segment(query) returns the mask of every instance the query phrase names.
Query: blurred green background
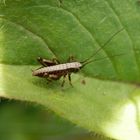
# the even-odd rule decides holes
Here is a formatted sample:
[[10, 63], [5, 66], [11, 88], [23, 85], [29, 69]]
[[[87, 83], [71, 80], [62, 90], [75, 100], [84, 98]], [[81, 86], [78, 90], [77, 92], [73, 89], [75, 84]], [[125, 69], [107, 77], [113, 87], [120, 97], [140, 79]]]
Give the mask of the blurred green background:
[[48, 110], [48, 111], [42, 106], [38, 105], [34, 103], [24, 102], [19, 101], [9, 100], [2, 98], [1, 97], [0, 104], [0, 140], [66, 140], [64, 139], [73, 140], [101, 140], [105, 139], [99, 136], [89, 132], [61, 118], [52, 112]]

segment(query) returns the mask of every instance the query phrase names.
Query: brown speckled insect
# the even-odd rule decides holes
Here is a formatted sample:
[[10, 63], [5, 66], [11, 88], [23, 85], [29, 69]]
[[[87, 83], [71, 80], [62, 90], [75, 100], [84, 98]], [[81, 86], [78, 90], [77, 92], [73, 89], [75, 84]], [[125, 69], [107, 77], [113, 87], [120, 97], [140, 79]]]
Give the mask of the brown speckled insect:
[[[68, 75], [69, 82], [72, 86], [71, 81], [71, 74], [74, 73], [78, 72], [79, 70], [89, 63], [96, 61], [97, 61], [108, 58], [108, 57], [101, 58], [97, 59], [92, 59], [92, 57], [93, 57], [102, 49], [110, 42], [110, 40], [120, 32], [124, 29], [121, 29], [111, 36], [109, 40], [100, 48], [93, 54], [87, 59], [81, 62], [75, 61], [74, 61], [73, 57], [69, 57], [68, 62], [66, 63], [61, 64], [57, 59], [50, 60], [44, 59], [40, 57], [37, 59], [42, 65], [42, 67], [37, 69], [33, 71], [32, 75], [35, 76], [41, 77], [43, 78], [47, 78], [47, 80], [57, 80], [61, 78], [63, 75], [63, 81], [61, 86], [63, 87], [65, 82], [65, 77]], [[117, 55], [114, 56], [116, 56], [123, 55], [121, 54]], [[112, 57], [114, 57], [113, 55]]]

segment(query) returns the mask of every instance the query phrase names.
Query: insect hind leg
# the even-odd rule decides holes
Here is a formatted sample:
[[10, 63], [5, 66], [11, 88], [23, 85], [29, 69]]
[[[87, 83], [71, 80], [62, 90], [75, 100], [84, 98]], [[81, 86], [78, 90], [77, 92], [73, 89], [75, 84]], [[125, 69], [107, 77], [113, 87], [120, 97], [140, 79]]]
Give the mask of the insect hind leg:
[[55, 58], [51, 59], [53, 60], [49, 60], [39, 57], [37, 59], [39, 63], [43, 65], [44, 67], [51, 66], [61, 63]]
[[53, 58], [52, 61], [53, 62], [56, 64], [60, 64], [59, 60], [57, 58]]

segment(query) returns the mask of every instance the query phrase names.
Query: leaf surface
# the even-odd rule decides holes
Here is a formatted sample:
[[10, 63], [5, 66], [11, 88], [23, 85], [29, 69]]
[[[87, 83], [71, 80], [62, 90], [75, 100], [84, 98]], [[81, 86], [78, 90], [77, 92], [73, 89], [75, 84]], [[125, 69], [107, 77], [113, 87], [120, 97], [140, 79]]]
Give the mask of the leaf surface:
[[[140, 138], [139, 127], [140, 127], [139, 120], [139, 97], [140, 90], [138, 86], [140, 79], [140, 15], [140, 6], [138, 2], [134, 0], [125, 1], [105, 0], [100, 0], [96, 1], [90, 0], [70, 0], [72, 1], [64, 0], [61, 1], [57, 0], [40, 0], [36, 1], [30, 0], [18, 0], [8, 0], [0, 4], [0, 89], [0, 95], [9, 98], [21, 100], [25, 100], [39, 103], [51, 109], [61, 116], [69, 120], [78, 125], [95, 132], [112, 138], [125, 140], [138, 139]], [[49, 59], [56, 57], [62, 63], [66, 63], [69, 56], [73, 55], [78, 62], [85, 60], [105, 44], [111, 37], [114, 33], [123, 28], [123, 30], [114, 36], [105, 47], [104, 47], [93, 57], [96, 59], [105, 57], [109, 58], [102, 61], [97, 61], [86, 66], [78, 73], [72, 75], [73, 88], [67, 82], [63, 90], [60, 86], [63, 79], [47, 84], [46, 79], [37, 78], [32, 76], [31, 70], [40, 67], [36, 60], [38, 56]], [[123, 54], [123, 55], [116, 57], [110, 57], [114, 55]]]

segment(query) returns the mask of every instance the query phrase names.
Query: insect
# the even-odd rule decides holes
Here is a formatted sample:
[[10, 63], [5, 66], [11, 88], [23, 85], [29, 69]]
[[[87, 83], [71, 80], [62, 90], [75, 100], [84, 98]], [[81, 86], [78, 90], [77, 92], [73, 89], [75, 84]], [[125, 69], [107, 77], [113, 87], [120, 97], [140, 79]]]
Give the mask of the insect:
[[[71, 55], [71, 58], [70, 56], [67, 63], [61, 63], [55, 58], [51, 60], [44, 59], [40, 57], [37, 58], [38, 62], [43, 66], [35, 70], [33, 70], [32, 74], [33, 76], [37, 76], [40, 77], [45, 78], [49, 81], [53, 80], [57, 80], [61, 78], [62, 77], [63, 77], [63, 81], [61, 85], [63, 87], [64, 85], [66, 76], [68, 76], [69, 81], [70, 85], [72, 85], [71, 80], [71, 75], [72, 73], [76, 73], [82, 68], [86, 65], [92, 62], [102, 60], [107, 58], [109, 57], [105, 57], [97, 59], [91, 59], [102, 49], [110, 42], [112, 38], [122, 31], [124, 29], [122, 29], [113, 34], [101, 48], [97, 49], [97, 51], [95, 51], [95, 53], [90, 56], [90, 57], [83, 61], [82, 62], [74, 61], [74, 59]], [[119, 56], [123, 54], [120, 54], [116, 55], [110, 57]]]

